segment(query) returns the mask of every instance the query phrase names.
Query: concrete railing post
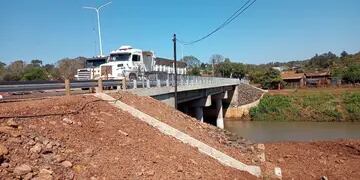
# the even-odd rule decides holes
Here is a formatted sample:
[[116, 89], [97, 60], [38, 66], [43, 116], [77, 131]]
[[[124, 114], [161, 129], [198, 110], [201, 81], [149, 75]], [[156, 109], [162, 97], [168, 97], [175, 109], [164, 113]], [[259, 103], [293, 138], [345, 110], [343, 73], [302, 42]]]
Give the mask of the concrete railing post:
[[169, 79], [167, 79], [166, 82], [166, 87], [169, 87], [170, 85]]
[[100, 77], [98, 80], [98, 84], [97, 93], [102, 93], [103, 91], [103, 81]]
[[133, 83], [133, 89], [137, 89], [137, 82], [134, 78]]
[[124, 92], [127, 88], [126, 80], [125, 77], [122, 81], [122, 89]]
[[157, 81], [157, 87], [161, 87], [161, 82], [158, 78]]
[[65, 79], [65, 85], [66, 95], [69, 96], [70, 96], [70, 80], [69, 79]]
[[183, 85], [183, 82], [184, 84], [182, 76], [180, 80], [180, 85], [184, 86]]
[[148, 78], [146, 81], [146, 88], [150, 88], [150, 80]]

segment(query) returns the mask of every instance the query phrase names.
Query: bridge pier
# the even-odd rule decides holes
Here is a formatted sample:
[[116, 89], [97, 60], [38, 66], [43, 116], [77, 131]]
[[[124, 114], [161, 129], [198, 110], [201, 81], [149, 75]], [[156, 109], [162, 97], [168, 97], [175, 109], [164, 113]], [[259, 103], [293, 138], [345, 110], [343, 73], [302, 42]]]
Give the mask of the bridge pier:
[[198, 99], [185, 103], [181, 105], [180, 106], [181, 111], [193, 117], [202, 122], [204, 122], [204, 107], [208, 107], [211, 106], [212, 102], [211, 101], [211, 95], [209, 95], [205, 98], [202, 98]]
[[201, 106], [197, 106], [199, 107], [195, 107], [195, 115], [196, 119], [202, 122], [204, 122], [204, 118], [203, 107]]
[[217, 127], [222, 128], [220, 129], [224, 129], [224, 123], [223, 114], [223, 110], [222, 99], [220, 98], [216, 99], [215, 98], [215, 102], [217, 115], [216, 123]]

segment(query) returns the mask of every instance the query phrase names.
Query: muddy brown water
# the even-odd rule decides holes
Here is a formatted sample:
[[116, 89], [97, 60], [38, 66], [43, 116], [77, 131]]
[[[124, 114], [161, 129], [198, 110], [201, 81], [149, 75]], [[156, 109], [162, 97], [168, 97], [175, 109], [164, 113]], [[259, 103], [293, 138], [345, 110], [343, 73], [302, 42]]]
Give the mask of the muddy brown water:
[[263, 121], [247, 121], [229, 120], [225, 120], [225, 129], [238, 135], [255, 142], [262, 143], [270, 142], [293, 141], [303, 141], [326, 140], [331, 140], [347, 138], [354, 139], [360, 139], [360, 122], [285, 122]]

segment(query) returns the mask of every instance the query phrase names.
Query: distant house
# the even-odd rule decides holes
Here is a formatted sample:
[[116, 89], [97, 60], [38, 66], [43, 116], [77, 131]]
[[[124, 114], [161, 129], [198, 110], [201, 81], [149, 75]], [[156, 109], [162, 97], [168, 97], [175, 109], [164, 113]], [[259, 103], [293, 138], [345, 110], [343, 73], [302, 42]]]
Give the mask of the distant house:
[[301, 88], [305, 86], [306, 85], [305, 74], [303, 73], [296, 73], [296, 71], [284, 71], [286, 72], [282, 72], [281, 75], [282, 80], [286, 83], [285, 87], [296, 88]]
[[306, 78], [306, 82], [308, 86], [322, 86], [329, 85], [331, 82], [331, 77], [330, 72], [315, 72], [311, 73], [305, 73]]
[[[171, 74], [175, 72], [174, 69], [174, 61], [169, 59], [161, 58], [156, 58], [155, 65], [155, 70], [157, 71], [166, 72]], [[187, 72], [187, 65], [186, 63], [181, 61], [177, 61], [177, 66], [178, 74], [183, 74], [184, 76]]]

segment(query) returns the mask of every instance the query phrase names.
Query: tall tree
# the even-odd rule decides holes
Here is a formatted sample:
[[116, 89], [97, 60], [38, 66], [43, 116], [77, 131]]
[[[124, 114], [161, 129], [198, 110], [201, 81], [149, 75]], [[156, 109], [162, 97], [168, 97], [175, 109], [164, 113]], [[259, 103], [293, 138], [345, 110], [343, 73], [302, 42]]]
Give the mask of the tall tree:
[[85, 67], [85, 59], [87, 59], [83, 57], [79, 57], [74, 59], [65, 58], [58, 61], [57, 64], [59, 71], [61, 75], [62, 79], [70, 79], [70, 80], [74, 79], [74, 77], [77, 71], [77, 69], [80, 69]]
[[17, 81], [21, 80], [26, 66], [26, 64], [25, 62], [21, 60], [17, 60], [9, 64], [7, 68], [6, 69], [6, 73], [4, 77], [4, 80], [11, 81]]
[[218, 64], [222, 63], [224, 61], [224, 57], [222, 55], [218, 54], [215, 54], [210, 57], [210, 62], [212, 65], [213, 76], [215, 76], [216, 69]]
[[184, 56], [183, 60], [182, 58], [181, 61], [186, 63], [188, 68], [192, 68], [199, 67], [201, 63], [201, 61], [197, 58], [193, 56]]

